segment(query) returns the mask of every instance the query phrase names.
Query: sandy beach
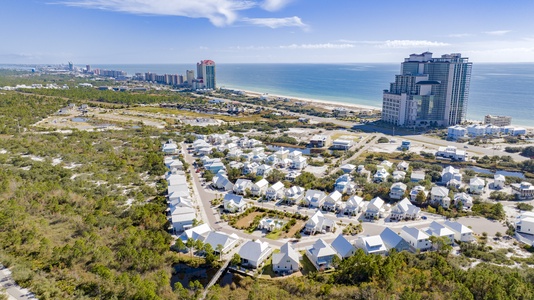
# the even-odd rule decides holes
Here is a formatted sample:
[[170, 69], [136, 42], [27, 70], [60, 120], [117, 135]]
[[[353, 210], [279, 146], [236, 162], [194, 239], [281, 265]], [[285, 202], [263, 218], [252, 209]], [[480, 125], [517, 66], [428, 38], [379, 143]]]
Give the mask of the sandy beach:
[[[311, 106], [315, 106], [319, 107], [323, 109], [332, 110], [336, 108], [344, 108], [348, 110], [364, 111], [375, 110], [381, 110], [381, 107], [372, 106], [359, 104], [355, 104], [340, 102], [326, 100], [305, 98], [288, 96], [284, 95], [274, 94], [266, 94], [270, 99], [288, 99], [294, 102], [304, 102]], [[255, 97], [259, 97], [265, 94], [260, 92], [246, 90], [241, 90], [248, 96]]]

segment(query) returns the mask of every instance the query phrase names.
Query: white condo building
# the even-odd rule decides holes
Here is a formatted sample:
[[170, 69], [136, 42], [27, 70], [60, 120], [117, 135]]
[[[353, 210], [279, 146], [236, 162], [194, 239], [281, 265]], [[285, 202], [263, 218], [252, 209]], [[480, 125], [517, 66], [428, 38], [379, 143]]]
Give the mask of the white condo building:
[[465, 121], [472, 65], [467, 58], [462, 58], [460, 53], [446, 54], [434, 59], [431, 52], [425, 52], [421, 54], [412, 54], [402, 63], [401, 74], [395, 76], [395, 82], [390, 84], [390, 89], [383, 92], [382, 122], [383, 121], [399, 126], [427, 126], [436, 125], [446, 126], [458, 124]]

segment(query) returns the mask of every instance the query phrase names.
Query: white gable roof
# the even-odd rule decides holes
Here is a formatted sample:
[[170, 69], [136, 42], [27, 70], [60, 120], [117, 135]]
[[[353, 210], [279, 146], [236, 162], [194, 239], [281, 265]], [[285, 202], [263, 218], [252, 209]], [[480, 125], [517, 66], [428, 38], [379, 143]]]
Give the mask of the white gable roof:
[[334, 250], [342, 257], [345, 257], [351, 254], [351, 253], [354, 249], [354, 247], [343, 235], [339, 234], [334, 241], [332, 241], [331, 245]]

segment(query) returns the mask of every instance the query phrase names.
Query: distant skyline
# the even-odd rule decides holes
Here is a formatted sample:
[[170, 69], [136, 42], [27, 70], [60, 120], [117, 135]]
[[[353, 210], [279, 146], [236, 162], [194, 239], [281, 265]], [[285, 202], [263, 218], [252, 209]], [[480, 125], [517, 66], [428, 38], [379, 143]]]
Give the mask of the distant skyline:
[[12, 64], [66, 63], [72, 60], [76, 65], [93, 64], [193, 63], [204, 59], [211, 59], [218, 63], [397, 63], [411, 53], [432, 52], [437, 56], [446, 53], [459, 52], [473, 62], [534, 62], [534, 19], [531, 15], [534, 10], [534, 0], [519, 0], [512, 3], [503, 1], [464, 1], [454, 0], [436, 3], [417, 0], [409, 2], [394, 0], [363, 1], [345, 0], [326, 1], [322, 0], [3, 0], [0, 12], [0, 26], [4, 28], [0, 45], [0, 63]]

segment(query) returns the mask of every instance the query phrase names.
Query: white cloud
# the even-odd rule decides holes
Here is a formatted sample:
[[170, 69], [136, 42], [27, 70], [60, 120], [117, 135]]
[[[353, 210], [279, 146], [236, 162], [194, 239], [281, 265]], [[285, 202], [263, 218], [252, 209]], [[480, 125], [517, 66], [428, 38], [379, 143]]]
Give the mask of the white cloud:
[[273, 29], [283, 27], [299, 27], [303, 29], [307, 29], [308, 27], [298, 16], [292, 16], [294, 17], [280, 18], [244, 18], [240, 21], [251, 24], [259, 26], [263, 26], [273, 28]]
[[340, 44], [325, 43], [321, 44], [293, 44], [284, 46], [280, 46], [280, 48], [285, 49], [341, 49], [352, 48], [356, 47], [352, 44], [346, 44], [348, 43], [343, 44]]
[[488, 31], [484, 32], [485, 34], [490, 35], [497, 36], [501, 36], [506, 34], [512, 31], [508, 30], [497, 30], [495, 31]]
[[465, 33], [462, 33], [458, 34], [449, 34], [448, 37], [457, 38], [469, 37], [473, 36], [473, 34]]
[[262, 8], [268, 11], [275, 11], [279, 10], [289, 4], [289, 3], [293, 1], [294, 0], [265, 0], [261, 5]]
[[431, 41], [423, 40], [386, 40], [386, 41], [378, 45], [379, 48], [406, 48], [429, 47], [437, 47], [448, 46], [451, 44], [440, 42]]
[[[237, 12], [250, 9], [259, 5], [256, 1], [250, 0], [65, 0], [58, 3], [70, 6], [114, 11], [144, 15], [154, 15], [177, 16], [196, 18], [208, 18], [213, 25], [221, 27], [232, 24], [240, 18]], [[274, 19], [250, 19], [249, 23], [274, 28], [286, 26], [291, 26], [306, 27], [298, 17]], [[266, 0], [260, 6], [266, 10], [275, 10], [281, 8], [289, 2], [288, 0]]]

